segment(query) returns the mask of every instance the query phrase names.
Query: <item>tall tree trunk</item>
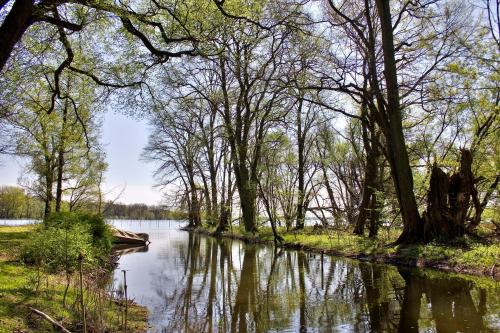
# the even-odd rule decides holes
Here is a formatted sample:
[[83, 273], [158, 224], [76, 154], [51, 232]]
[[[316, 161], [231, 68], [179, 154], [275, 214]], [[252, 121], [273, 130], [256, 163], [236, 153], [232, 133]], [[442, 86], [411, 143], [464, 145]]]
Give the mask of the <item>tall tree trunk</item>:
[[245, 229], [245, 231], [250, 232], [257, 232], [256, 223], [256, 191], [249, 183], [251, 182], [245, 182], [245, 184], [241, 186], [238, 186], [239, 192], [240, 202], [242, 213], [242, 218]]
[[195, 187], [191, 189], [191, 202], [190, 213], [192, 224], [193, 227], [197, 227], [201, 225], [200, 207], [197, 192]]
[[376, 152], [378, 142], [374, 124], [369, 124], [370, 121], [367, 115], [367, 106], [363, 104], [362, 109], [363, 120], [362, 123], [362, 136], [364, 148], [366, 153], [366, 157], [364, 177], [362, 188], [362, 199], [359, 208], [359, 213], [357, 217], [354, 230], [354, 234], [363, 235], [366, 222], [370, 214], [372, 204], [372, 197], [374, 194], [374, 188], [377, 176], [378, 166]]
[[300, 99], [297, 114], [297, 135], [298, 157], [298, 187], [297, 210], [296, 229], [304, 229], [305, 219], [304, 198], [305, 192], [304, 178], [305, 166], [305, 158], [304, 153], [305, 137], [303, 134], [301, 114], [302, 110], [302, 99]]
[[210, 167], [211, 197], [211, 207], [212, 209], [210, 218], [211, 222], [214, 226], [218, 222], [219, 216], [218, 204], [217, 183], [216, 175], [217, 171], [214, 168]]
[[[375, 238], [378, 234], [378, 232], [380, 224], [380, 211], [381, 207], [376, 190], [372, 194], [371, 202], [370, 203], [369, 226], [369, 237], [371, 238]], [[376, 189], [380, 189], [379, 185]], [[379, 182], [376, 183], [380, 184]]]
[[44, 219], [48, 217], [52, 210], [53, 194], [53, 188], [52, 190], [53, 182], [53, 177], [51, 164], [52, 164], [50, 160], [47, 161], [48, 165], [47, 172], [45, 176], [46, 187], [45, 190], [45, 202]]
[[65, 103], [63, 110], [62, 125], [61, 132], [59, 140], [60, 140], [58, 150], [58, 164], [57, 169], [56, 200], [56, 204], [55, 211], [60, 213], [61, 209], [62, 197], [63, 191], [62, 187], [64, 170], [65, 158], [64, 156], [65, 154], [66, 126], [67, 122], [68, 105], [68, 101], [66, 98]]
[[420, 217], [416, 200], [413, 190], [413, 178], [411, 169], [402, 126], [402, 117], [401, 113], [394, 45], [393, 31], [392, 26], [389, 0], [376, 0], [377, 9], [380, 20], [382, 35], [382, 45], [384, 57], [384, 73], [386, 84], [387, 103], [384, 117], [384, 121], [380, 124], [384, 132], [388, 147], [388, 156], [399, 205], [403, 222], [403, 232], [395, 243], [404, 243], [420, 241], [423, 236], [423, 224]]
[[[217, 167], [215, 158], [214, 147], [214, 142], [215, 140], [213, 136], [214, 126], [214, 121], [212, 120], [210, 124], [211, 127], [210, 142], [208, 146], [208, 151], [209, 173], [210, 179], [211, 201], [211, 207], [212, 209], [210, 218], [212, 225], [217, 224], [219, 215], [218, 209], [217, 176]], [[211, 113], [216, 115], [216, 109]], [[213, 115], [212, 118], [216, 118]]]
[[211, 194], [210, 187], [208, 184], [206, 177], [203, 172], [203, 170], [199, 166], [200, 173], [202, 177], [203, 185], [203, 190], [205, 202], [207, 220], [208, 224], [213, 225], [212, 222], [212, 210], [213, 210], [211, 198]]
[[31, 24], [31, 18], [34, 8], [34, 0], [15, 0], [13, 6], [0, 27], [0, 71], [2, 70], [11, 55], [15, 45], [19, 42], [27, 29]]
[[187, 173], [189, 184], [190, 207], [189, 208], [189, 227], [197, 227], [201, 225], [200, 204], [199, 202], [197, 189], [195, 181], [194, 169], [192, 161], [187, 161]]
[[[229, 226], [229, 221], [231, 217], [232, 190], [231, 166], [225, 163], [223, 172], [224, 174], [222, 181], [222, 185], [221, 187], [222, 191], [222, 195], [220, 205], [220, 212], [218, 225], [215, 232], [217, 235], [227, 230]], [[227, 189], [225, 186], [226, 179], [225, 174], [227, 169]]]

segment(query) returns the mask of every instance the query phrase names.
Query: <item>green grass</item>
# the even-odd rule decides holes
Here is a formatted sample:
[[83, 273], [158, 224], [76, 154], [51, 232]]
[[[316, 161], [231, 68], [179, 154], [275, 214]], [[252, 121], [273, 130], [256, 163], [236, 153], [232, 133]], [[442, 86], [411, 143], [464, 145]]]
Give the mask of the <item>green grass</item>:
[[[77, 302], [76, 291], [73, 284], [69, 289], [65, 308], [63, 304], [63, 296], [65, 285], [65, 279], [63, 275], [41, 273], [41, 279], [38, 279], [39, 272], [36, 268], [22, 264], [16, 260], [16, 256], [23, 241], [28, 238], [30, 233], [35, 228], [31, 226], [23, 226], [21, 227], [0, 227], [0, 333], [9, 332], [52, 332], [53, 328], [48, 322], [30, 313], [28, 306], [34, 307], [46, 313], [62, 323], [69, 329], [75, 332], [79, 332], [79, 320], [80, 316], [76, 306]], [[129, 332], [144, 332], [146, 327], [147, 311], [142, 307], [134, 305], [129, 308], [129, 319], [128, 324]], [[107, 299], [103, 316], [108, 319], [107, 325], [114, 332], [119, 332], [118, 311], [118, 306]], [[38, 291], [36, 287], [37, 281], [40, 281]]]
[[[442, 243], [434, 242], [427, 244], [418, 244], [401, 247], [395, 247], [386, 245], [395, 241], [402, 230], [380, 230], [379, 237], [374, 239], [355, 235], [348, 231], [322, 230], [316, 230], [308, 226], [304, 230], [287, 232], [282, 228], [278, 230], [279, 235], [283, 237], [286, 243], [309, 248], [319, 251], [330, 251], [339, 255], [348, 256], [388, 256], [399, 259], [404, 262], [417, 262], [422, 263], [426, 266], [444, 266], [465, 268], [467, 270], [488, 273], [495, 264], [500, 262], [500, 244], [482, 235], [477, 238], [462, 237], [451, 243]], [[272, 230], [268, 227], [263, 227], [255, 234], [246, 233], [242, 228], [235, 227], [227, 233], [253, 240], [260, 240], [273, 241]]]

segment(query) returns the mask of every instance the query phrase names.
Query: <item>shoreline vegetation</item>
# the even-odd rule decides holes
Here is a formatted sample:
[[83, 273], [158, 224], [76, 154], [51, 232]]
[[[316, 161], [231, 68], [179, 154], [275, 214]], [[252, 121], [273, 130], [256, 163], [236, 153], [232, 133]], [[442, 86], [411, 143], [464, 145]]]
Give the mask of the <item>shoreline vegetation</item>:
[[[81, 289], [84, 295], [85, 323], [87, 332], [122, 332], [124, 328], [124, 320], [125, 302], [121, 299], [119, 291], [110, 294], [106, 288], [112, 276], [111, 264], [114, 259], [111, 254], [107, 254], [105, 259], [108, 263], [108, 268], [103, 269], [96, 265], [85, 265], [82, 271], [83, 283], [81, 286], [78, 269], [72, 269], [67, 272], [24, 262], [24, 249], [35, 234], [40, 233], [41, 226], [32, 225], [22, 226], [0, 226], [0, 333], [52, 331], [55, 327], [51, 322], [39, 314], [35, 310], [41, 311], [59, 323], [71, 332], [83, 332], [83, 320], [81, 308]], [[148, 309], [129, 300], [127, 304], [127, 322], [128, 332], [145, 332], [147, 328]]]
[[215, 228], [202, 226], [194, 228], [187, 226], [182, 228], [182, 230], [195, 232], [215, 237], [222, 237], [240, 240], [247, 243], [273, 244], [279, 248], [295, 250], [302, 250], [316, 253], [349, 258], [364, 261], [419, 268], [428, 268], [446, 272], [472, 275], [491, 278], [500, 282], [500, 268], [498, 264], [500, 260], [500, 244], [496, 240], [490, 241], [485, 238], [463, 237], [447, 243], [432, 242], [425, 244], [417, 244], [394, 246], [392, 245], [400, 231], [396, 230], [387, 233], [384, 238], [373, 239], [352, 234], [347, 231], [330, 230], [314, 227], [306, 227], [302, 230], [287, 231], [283, 228], [279, 228], [278, 233], [282, 238], [282, 242], [276, 242], [271, 227], [261, 227], [257, 233], [246, 233], [243, 228], [233, 226], [230, 230], [217, 234]]
[[[60, 211], [99, 212], [106, 219], [154, 220], [173, 219], [182, 219], [186, 218], [186, 214], [182, 211], [159, 205], [149, 205], [141, 203], [132, 203], [128, 204], [112, 201], [106, 201], [98, 205], [94, 201], [83, 202], [76, 206], [67, 201], [62, 200], [60, 204]], [[45, 214], [45, 206], [43, 200], [35, 196], [24, 188], [15, 186], [0, 186], [0, 219], [12, 220], [15, 219], [27, 219], [42, 220]]]

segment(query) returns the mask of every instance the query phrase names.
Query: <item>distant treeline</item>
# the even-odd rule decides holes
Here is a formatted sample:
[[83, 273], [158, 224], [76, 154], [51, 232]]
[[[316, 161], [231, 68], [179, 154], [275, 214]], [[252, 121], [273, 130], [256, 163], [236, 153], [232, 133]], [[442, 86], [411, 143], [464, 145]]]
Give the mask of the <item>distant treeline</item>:
[[[23, 188], [11, 186], [0, 186], [0, 219], [43, 219], [45, 206], [44, 202], [41, 198], [28, 194]], [[142, 219], [146, 220], [161, 219], [183, 219], [187, 217], [185, 212], [174, 210], [170, 210], [165, 207], [159, 206], [149, 206], [145, 204], [125, 204], [119, 203], [107, 202], [102, 205], [102, 213], [104, 218], [113, 219]], [[84, 202], [74, 210], [96, 213], [98, 205], [94, 202]], [[69, 203], [63, 200], [61, 210], [64, 211], [71, 211]]]
[[149, 206], [145, 204], [133, 204], [111, 203], [106, 203], [103, 214], [105, 218], [116, 219], [138, 219], [149, 220], [172, 219], [186, 219], [186, 213], [180, 211], [170, 210], [160, 206]]
[[31, 219], [39, 219], [43, 217], [44, 213], [44, 205], [43, 201], [36, 197], [26, 194], [22, 188], [10, 186], [0, 186], [0, 219], [20, 219], [24, 218]]

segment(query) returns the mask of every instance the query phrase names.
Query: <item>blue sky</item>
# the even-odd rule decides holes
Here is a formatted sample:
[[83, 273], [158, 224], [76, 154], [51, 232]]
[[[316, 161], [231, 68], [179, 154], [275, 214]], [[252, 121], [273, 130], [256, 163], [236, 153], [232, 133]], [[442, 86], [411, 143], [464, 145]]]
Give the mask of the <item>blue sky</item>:
[[[154, 181], [152, 176], [154, 169], [153, 165], [140, 160], [142, 150], [147, 143], [148, 133], [148, 126], [145, 119], [134, 119], [121, 114], [108, 111], [105, 116], [102, 131], [102, 142], [107, 156], [108, 168], [104, 188], [107, 200], [114, 200], [120, 193], [125, 186], [125, 189], [117, 201], [125, 203], [135, 203], [158, 204], [161, 199], [161, 193], [153, 187]], [[0, 185], [17, 185], [17, 181], [20, 171], [20, 161], [8, 156], [0, 156]]]

